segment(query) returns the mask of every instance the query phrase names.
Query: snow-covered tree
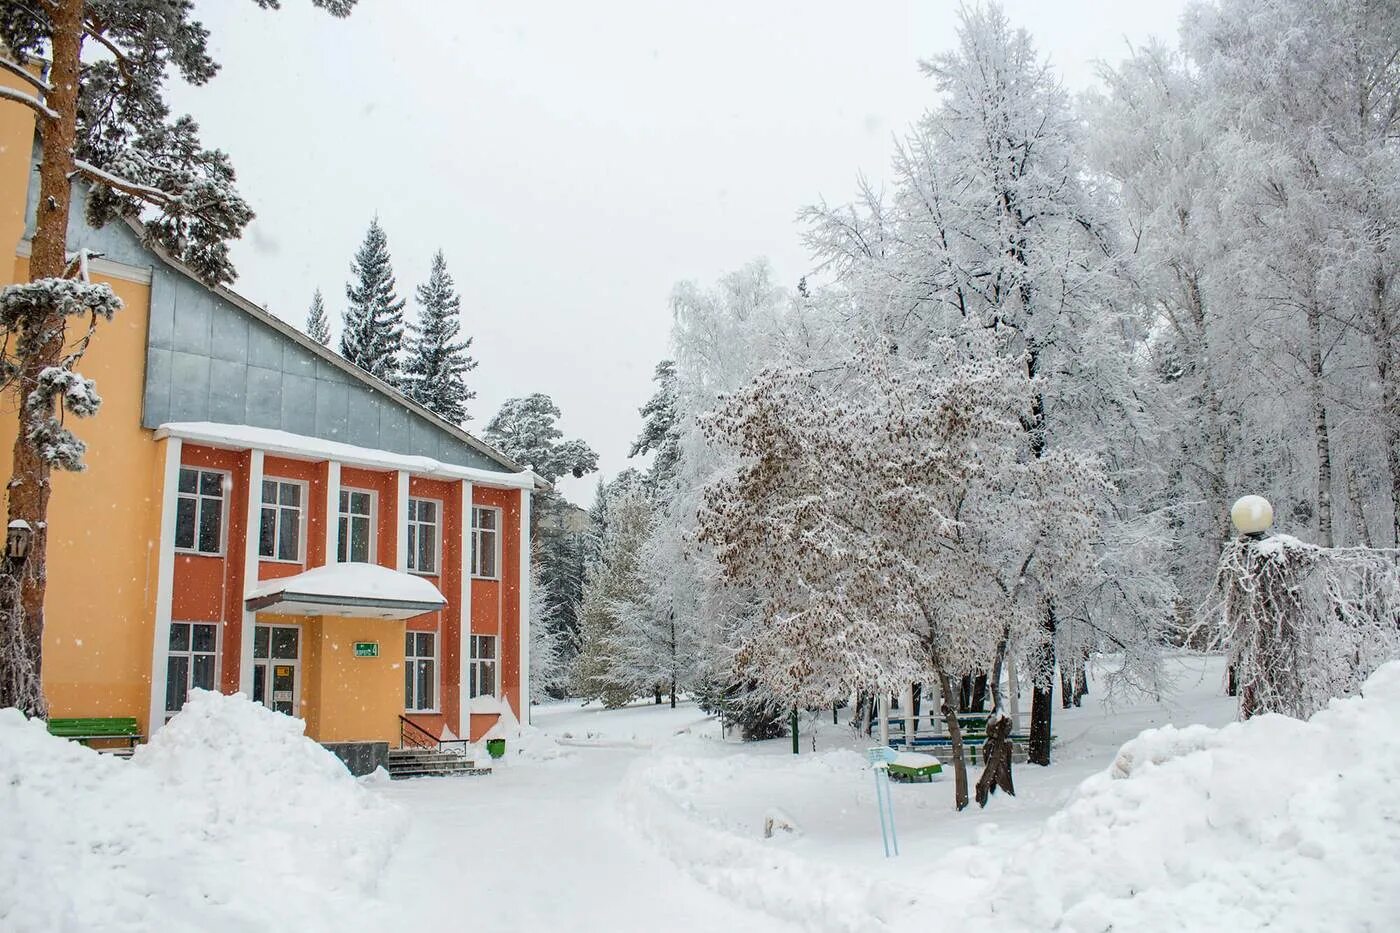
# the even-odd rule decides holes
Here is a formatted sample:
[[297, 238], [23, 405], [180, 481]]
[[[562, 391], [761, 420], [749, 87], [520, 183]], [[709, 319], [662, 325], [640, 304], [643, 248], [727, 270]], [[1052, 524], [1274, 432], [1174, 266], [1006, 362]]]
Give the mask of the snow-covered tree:
[[1076, 587], [1090, 565], [1099, 516], [1091, 492], [1108, 484], [1095, 459], [1060, 449], [1025, 459], [1022, 420], [1036, 388], [1019, 364], [989, 354], [972, 358], [950, 340], [928, 346], [930, 357], [906, 363], [882, 341], [863, 342], [845, 366], [831, 373], [789, 368], [767, 370], [706, 421], [709, 433], [742, 457], [738, 471], [706, 488], [700, 528], [727, 578], [759, 595], [758, 620], [739, 647], [739, 670], [799, 706], [827, 706], [859, 690], [894, 693], [913, 683], [938, 683], [950, 736], [959, 810], [969, 801], [957, 716], [954, 679], [965, 671], [990, 669], [1012, 643], [1033, 647], [1047, 635], [1041, 624], [1044, 604]]
[[[47, 713], [41, 680], [50, 470], [81, 468], [83, 445], [61, 422], [62, 412], [91, 416], [99, 397], [75, 369], [93, 335], [92, 322], [109, 317], [120, 305], [109, 288], [87, 282], [86, 256], [71, 256], [67, 246], [74, 180], [90, 185], [86, 220], [98, 226], [122, 217], [140, 220], [147, 235], [212, 285], [233, 280], [226, 241], [238, 237], [253, 215], [234, 188], [234, 172], [226, 154], [200, 145], [197, 125], [187, 115], [173, 119], [164, 98], [165, 81], [172, 72], [194, 86], [210, 81], [219, 68], [209, 55], [205, 28], [192, 18], [192, 4], [157, 0], [39, 0], [0, 6], [0, 66], [28, 90], [2, 89], [0, 102], [33, 110], [40, 142], [39, 189], [27, 284], [12, 286], [0, 297], [7, 337], [2, 379], [19, 413], [8, 499], [9, 523], [24, 522], [34, 533], [24, 566], [0, 568], [4, 621], [0, 647], [0, 706], [16, 706], [33, 716]], [[337, 17], [349, 14], [355, 0], [311, 0]], [[85, 318], [86, 334], [71, 336], [65, 327], [71, 317]], [[262, 7], [277, 7], [275, 0], [257, 0]]]
[[331, 335], [323, 297], [320, 289], [316, 289], [308, 312], [305, 332], [312, 339], [324, 346], [329, 346]]
[[563, 440], [563, 433], [556, 423], [562, 414], [560, 408], [548, 395], [537, 393], [507, 400], [487, 424], [484, 434], [485, 439], [513, 459], [528, 467], [551, 483], [567, 473], [579, 477], [597, 469], [597, 455], [584, 441], [577, 439]]
[[440, 249], [434, 255], [428, 281], [417, 288], [416, 297], [421, 309], [417, 323], [408, 325], [410, 333], [403, 365], [403, 389], [410, 397], [454, 424], [463, 424], [470, 418], [466, 406], [477, 394], [466, 385], [465, 375], [478, 365], [468, 352], [472, 342], [471, 336], [460, 340], [460, 300]]
[[640, 484], [630, 482], [626, 487], [611, 490], [606, 503], [607, 524], [602, 538], [599, 560], [589, 566], [586, 573], [580, 617], [579, 653], [575, 659], [572, 675], [572, 693], [590, 700], [598, 699], [611, 708], [623, 705], [638, 695], [635, 680], [625, 668], [623, 627], [619, 612], [620, 604], [642, 604], [647, 592], [640, 568], [641, 550], [650, 532], [654, 518], [654, 504]]
[[352, 281], [346, 285], [347, 306], [344, 312], [341, 339], [341, 354], [349, 361], [391, 385], [398, 386], [401, 380], [401, 352], [404, 333], [404, 300], [398, 297], [386, 234], [375, 216], [351, 264]]
[[657, 365], [653, 379], [657, 386], [655, 393], [640, 410], [644, 426], [629, 451], [629, 458], [654, 452], [654, 458], [647, 477], [654, 489], [659, 489], [673, 481], [680, 454], [675, 363], [671, 360], [664, 360]]
[[[844, 291], [858, 320], [901, 356], [920, 360], [939, 341], [952, 340], [975, 358], [992, 353], [1023, 368], [1028, 395], [1021, 419], [1024, 457], [1034, 462], [1052, 455], [1097, 454], [1120, 491], [1145, 508], [1158, 501], [1155, 458], [1159, 445], [1152, 401], [1152, 373], [1140, 364], [1145, 322], [1140, 308], [1122, 298], [1111, 226], [1086, 178], [1077, 119], [1061, 86], [1024, 31], [1013, 29], [998, 8], [964, 9], [956, 48], [923, 64], [941, 97], [897, 149], [895, 189], [887, 200], [866, 189], [858, 206], [808, 211], [809, 238]], [[1125, 567], [1129, 575], [1108, 582], [1129, 594], [1132, 615], [1117, 614], [1086, 593], [1063, 592], [1042, 604], [1039, 654], [1029, 660], [1034, 685], [1029, 759], [1042, 765], [1049, 762], [1052, 687], [1061, 620], [1072, 612], [1081, 616], [1094, 639], [1143, 662], [1124, 666], [1117, 673], [1155, 685], [1157, 642], [1173, 603], [1170, 580], [1148, 568]], [[1087, 546], [1101, 555], [1118, 521], [1140, 522], [1139, 508], [1120, 510], [1113, 494], [1098, 496], [1100, 538]], [[1159, 533], [1164, 523], [1139, 523], [1137, 535]]]
[[538, 565], [531, 566], [531, 583], [529, 613], [530, 619], [530, 701], [540, 702], [566, 685], [568, 678], [565, 649], [567, 638], [555, 613], [555, 599], [548, 585], [540, 575]]

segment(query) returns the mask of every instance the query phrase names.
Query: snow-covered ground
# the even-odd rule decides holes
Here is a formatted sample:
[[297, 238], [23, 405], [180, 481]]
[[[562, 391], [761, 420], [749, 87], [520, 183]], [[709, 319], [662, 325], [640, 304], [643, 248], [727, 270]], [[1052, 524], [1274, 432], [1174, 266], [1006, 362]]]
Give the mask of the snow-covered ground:
[[[1056, 710], [1056, 763], [1049, 768], [1016, 767], [1017, 797], [996, 796], [986, 810], [953, 811], [950, 781], [893, 787], [901, 855], [884, 858], [864, 740], [820, 716], [806, 719], [800, 756], [785, 739], [751, 745], [724, 739], [716, 723], [688, 703], [607, 711], [566, 702], [535, 708], [534, 727], [508, 743], [508, 756], [489, 777], [354, 782], [272, 714], [232, 698], [204, 698], [131, 763], [102, 759], [10, 717], [0, 721], [0, 929], [380, 929], [691, 931], [723, 929], [918, 930], [956, 924], [980, 930], [1382, 930], [1400, 913], [1400, 887], [1392, 884], [1400, 848], [1400, 664], [1381, 670], [1362, 699], [1337, 702], [1308, 724], [1273, 716], [1216, 730], [1234, 717], [1218, 659], [1185, 657], [1172, 661], [1178, 683], [1172, 699], [1104, 708], [1095, 689], [1081, 709]], [[239, 730], [239, 746], [210, 739], [229, 727]], [[231, 759], [229, 746], [253, 751]]]

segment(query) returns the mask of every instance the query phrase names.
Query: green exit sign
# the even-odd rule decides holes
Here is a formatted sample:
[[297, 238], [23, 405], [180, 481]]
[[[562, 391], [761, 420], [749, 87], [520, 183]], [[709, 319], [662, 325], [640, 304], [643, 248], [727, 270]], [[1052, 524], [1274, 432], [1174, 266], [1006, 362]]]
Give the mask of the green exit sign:
[[354, 645], [354, 655], [358, 658], [374, 658], [379, 656], [379, 646], [377, 642], [356, 642]]

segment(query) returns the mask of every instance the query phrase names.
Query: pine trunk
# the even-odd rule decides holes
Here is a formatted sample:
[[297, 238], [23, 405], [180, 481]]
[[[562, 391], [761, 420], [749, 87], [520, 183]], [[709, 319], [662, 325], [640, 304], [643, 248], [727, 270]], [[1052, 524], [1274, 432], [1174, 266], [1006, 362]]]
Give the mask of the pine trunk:
[[[0, 572], [6, 643], [0, 647], [0, 707], [14, 706], [31, 716], [46, 717], [47, 705], [42, 686], [43, 611], [46, 583], [47, 512], [50, 494], [50, 467], [29, 439], [33, 428], [51, 413], [24, 404], [44, 368], [58, 364], [64, 345], [64, 317], [55, 310], [40, 322], [43, 335], [36, 353], [19, 361], [15, 396], [18, 418], [8, 505], [8, 521], [25, 520], [33, 530], [27, 560], [18, 566], [8, 561]], [[58, 0], [47, 7], [52, 26], [52, 60], [46, 104], [58, 117], [37, 117], [42, 149], [39, 198], [29, 271], [30, 282], [64, 276], [66, 265], [66, 235], [70, 215], [82, 33], [83, 0]]]
[[950, 741], [950, 755], [953, 763], [955, 783], [955, 808], [960, 811], [968, 806], [969, 800], [968, 777], [960, 726], [957, 715], [958, 711], [954, 702], [954, 680], [947, 674], [940, 671], [939, 676], [942, 689], [942, 710]]
[[1321, 324], [1321, 310], [1315, 300], [1309, 303], [1306, 314], [1309, 339], [1309, 380], [1317, 460], [1317, 502], [1319, 544], [1324, 547], [1334, 547], [1332, 496], [1332, 469], [1329, 431], [1323, 388], [1323, 368]]

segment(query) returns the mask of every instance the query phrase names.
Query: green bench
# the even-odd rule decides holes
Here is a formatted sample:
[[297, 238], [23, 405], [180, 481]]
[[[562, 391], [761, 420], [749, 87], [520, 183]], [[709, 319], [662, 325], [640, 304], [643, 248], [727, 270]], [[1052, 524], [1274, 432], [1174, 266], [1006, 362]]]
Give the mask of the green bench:
[[47, 724], [48, 732], [55, 736], [81, 742], [89, 745], [93, 742], [124, 742], [126, 747], [109, 750], [131, 754], [137, 744], [143, 737], [139, 731], [139, 724], [134, 717], [82, 717], [78, 718], [60, 718], [50, 719]]

